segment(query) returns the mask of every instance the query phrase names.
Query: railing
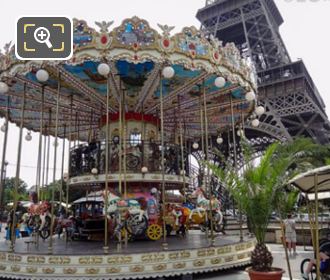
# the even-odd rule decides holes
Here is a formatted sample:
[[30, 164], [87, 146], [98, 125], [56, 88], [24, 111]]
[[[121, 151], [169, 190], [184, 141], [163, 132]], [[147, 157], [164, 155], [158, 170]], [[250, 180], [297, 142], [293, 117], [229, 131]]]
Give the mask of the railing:
[[[161, 147], [160, 142], [132, 141], [127, 140], [123, 142], [121, 159], [122, 165], [121, 172], [124, 173], [124, 164], [126, 164], [126, 173], [142, 173], [142, 167], [146, 167], [148, 171], [146, 172], [157, 173], [161, 173], [162, 169], [161, 162]], [[71, 149], [70, 154], [70, 167], [69, 169], [70, 177], [85, 175], [94, 173], [101, 174], [105, 174], [106, 152], [105, 154], [106, 144], [104, 140], [103, 142], [94, 142], [87, 144], [82, 144]], [[178, 145], [165, 143], [164, 158], [165, 174], [173, 174], [180, 175], [182, 163], [180, 146]], [[119, 150], [120, 146], [118, 142], [111, 141], [108, 145], [109, 157], [108, 155], [109, 167], [109, 173], [118, 173], [120, 170], [119, 166], [120, 162], [119, 158], [120, 156]], [[185, 174], [188, 175], [187, 155], [184, 151]], [[126, 144], [125, 150], [124, 148], [124, 144]]]

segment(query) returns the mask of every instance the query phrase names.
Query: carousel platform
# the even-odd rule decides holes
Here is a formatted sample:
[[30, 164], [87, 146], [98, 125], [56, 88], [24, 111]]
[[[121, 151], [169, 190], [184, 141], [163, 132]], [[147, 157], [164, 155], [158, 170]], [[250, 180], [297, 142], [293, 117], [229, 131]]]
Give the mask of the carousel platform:
[[220, 270], [248, 265], [250, 261], [250, 255], [255, 243], [255, 239], [246, 239], [240, 243], [237, 236], [216, 236], [214, 246], [210, 246], [210, 240], [198, 231], [191, 231], [186, 238], [174, 237], [167, 237], [168, 250], [163, 250], [162, 241], [149, 241], [141, 240], [128, 243], [126, 248], [124, 244], [119, 252], [115, 242], [110, 242], [109, 253], [104, 255], [102, 242], [92, 241], [77, 241], [67, 242], [54, 236], [52, 255], [48, 253], [49, 242], [40, 240], [38, 248], [33, 244], [26, 245], [29, 238], [17, 239], [14, 254], [9, 249], [9, 242], [0, 241], [0, 275], [5, 278], [22, 279], [136, 279], [190, 274]]

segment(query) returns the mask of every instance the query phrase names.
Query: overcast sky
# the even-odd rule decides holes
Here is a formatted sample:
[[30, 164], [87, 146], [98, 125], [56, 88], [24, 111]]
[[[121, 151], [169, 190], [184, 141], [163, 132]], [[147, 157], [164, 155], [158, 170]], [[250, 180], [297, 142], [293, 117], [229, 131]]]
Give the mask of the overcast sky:
[[[147, 20], [153, 28], [158, 29], [157, 23], [166, 24], [177, 27], [175, 31], [180, 31], [182, 27], [194, 25], [199, 28], [199, 23], [195, 17], [197, 10], [204, 6], [205, 0], [122, 0], [118, 1], [108, 0], [97, 0], [92, 1], [84, 0], [58, 0], [54, 1], [44, 0], [35, 0], [31, 1], [21, 0], [9, 0], [1, 2], [0, 33], [0, 48], [9, 41], [14, 40], [15, 20], [21, 16], [38, 15], [64, 15], [86, 20], [90, 25], [94, 26], [94, 21], [116, 21], [112, 27], [120, 25], [123, 19], [136, 15]], [[275, 0], [285, 21], [280, 29], [282, 37], [293, 60], [303, 58], [315, 83], [319, 90], [326, 104], [328, 116], [330, 114], [330, 96], [329, 91], [330, 73], [329, 69], [330, 65], [329, 49], [330, 43], [330, 0]], [[37, 145], [38, 134], [32, 133], [33, 140], [29, 142], [24, 141], [22, 155], [21, 177], [31, 186], [35, 183], [35, 168], [37, 161]], [[16, 168], [18, 128], [11, 124], [6, 158], [9, 163], [6, 174], [14, 177]], [[0, 162], [2, 153], [3, 133], [0, 133]], [[56, 168], [61, 168], [59, 161]], [[57, 152], [60, 158], [61, 149]], [[50, 180], [53, 177], [51, 169]], [[51, 158], [51, 167], [54, 162]]]

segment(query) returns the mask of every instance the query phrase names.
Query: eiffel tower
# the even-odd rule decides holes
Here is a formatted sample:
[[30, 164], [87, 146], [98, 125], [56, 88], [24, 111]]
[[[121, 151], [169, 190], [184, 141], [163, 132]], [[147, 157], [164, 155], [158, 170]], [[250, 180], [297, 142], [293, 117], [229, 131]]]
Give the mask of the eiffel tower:
[[273, 0], [206, 0], [206, 6], [197, 11], [197, 17], [201, 24], [201, 29], [207, 33], [216, 37], [224, 43], [234, 42], [246, 59], [253, 63], [257, 74], [258, 90], [258, 100], [266, 108], [266, 112], [261, 116], [259, 128], [255, 128], [246, 124], [246, 136], [253, 141], [265, 142], [277, 139], [285, 141], [297, 136], [311, 137], [316, 143], [325, 144], [330, 142], [330, 124], [325, 111], [325, 105], [319, 93], [302, 60], [292, 61], [279, 32], [279, 27], [283, 23], [283, 19], [276, 5]]

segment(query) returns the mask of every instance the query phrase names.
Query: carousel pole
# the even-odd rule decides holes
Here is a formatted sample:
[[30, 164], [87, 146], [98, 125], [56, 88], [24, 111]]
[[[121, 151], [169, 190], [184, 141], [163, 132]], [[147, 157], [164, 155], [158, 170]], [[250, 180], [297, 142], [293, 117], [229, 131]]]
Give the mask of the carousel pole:
[[[123, 151], [124, 153], [123, 158], [123, 162], [124, 180], [124, 199], [127, 199], [127, 177], [126, 179], [127, 173], [127, 168], [126, 163], [127, 159], [126, 155], [127, 151], [127, 141], [126, 137], [127, 133], [126, 114], [125, 106], [126, 100], [125, 96], [125, 92], [123, 89], [123, 101], [122, 108], [123, 119], [122, 123], [123, 127], [121, 128], [123, 135], [124, 144]], [[125, 246], [126, 248], [128, 244], [128, 238], [126, 230], [125, 232], [124, 240]]]
[[106, 141], [105, 148], [105, 185], [104, 206], [104, 216], [105, 222], [104, 227], [105, 225], [104, 236], [104, 244], [103, 248], [104, 254], [108, 254], [109, 252], [108, 235], [108, 221], [107, 217], [108, 207], [108, 184], [109, 162], [109, 112], [110, 84], [109, 86], [110, 81], [109, 76], [110, 72], [110, 68], [108, 64], [104, 63], [100, 63], [97, 68], [98, 72], [98, 73], [106, 78], [107, 91], [106, 98], [106, 136], [105, 143]]
[[[237, 171], [237, 158], [236, 143], [235, 126], [234, 111], [233, 106], [233, 102], [231, 92], [230, 95], [230, 104], [231, 116], [231, 120], [232, 138], [233, 151], [234, 157], [234, 166], [236, 173]], [[233, 208], [234, 214], [235, 216], [235, 209], [233, 204]]]
[[13, 253], [14, 252], [15, 244], [15, 226], [17, 221], [16, 220], [16, 212], [18, 200], [18, 189], [20, 177], [21, 152], [22, 150], [22, 141], [23, 129], [25, 110], [26, 86], [27, 88], [26, 84], [24, 84], [23, 95], [21, 112], [21, 116], [19, 132], [19, 138], [17, 156], [16, 168], [16, 172], [14, 190], [14, 195], [13, 199], [14, 201], [13, 208], [13, 212], [11, 228], [11, 244], [10, 249]]
[[58, 72], [58, 84], [56, 102], [55, 124], [55, 145], [54, 149], [53, 170], [53, 185], [52, 190], [51, 211], [51, 221], [49, 242], [48, 253], [52, 254], [53, 248], [53, 239], [52, 237], [54, 225], [54, 210], [55, 190], [56, 170], [57, 157], [58, 137], [58, 124], [59, 104], [60, 97], [61, 83], [60, 85], [61, 78], [61, 74], [62, 73]]
[[107, 84], [107, 88], [106, 107], [106, 146], [105, 144], [106, 149], [106, 153], [105, 172], [105, 202], [104, 206], [105, 210], [105, 236], [104, 245], [103, 249], [105, 254], [108, 254], [109, 250], [108, 239], [108, 222], [107, 218], [108, 202], [108, 183], [109, 163], [109, 99], [110, 95], [109, 82], [109, 78], [108, 76], [106, 80]]
[[[207, 167], [207, 174], [204, 175], [205, 183], [205, 189], [208, 190], [209, 196], [210, 219], [211, 235], [211, 246], [214, 246], [215, 239], [214, 234], [213, 222], [212, 195], [212, 188], [210, 183], [209, 182], [210, 169]], [[206, 161], [209, 162], [209, 149], [208, 128], [208, 118], [207, 113], [206, 98], [205, 81], [203, 81], [203, 100], [204, 112], [205, 132], [205, 149]]]
[[49, 132], [50, 132], [52, 113], [50, 108], [49, 110], [49, 116], [48, 123], [49, 121], [48, 127], [47, 144], [47, 157], [46, 162], [47, 160], [46, 169], [46, 184], [48, 187], [49, 177], [49, 168], [50, 152], [50, 136]]
[[62, 195], [64, 184], [64, 165], [65, 149], [65, 145], [66, 129], [66, 124], [64, 124], [64, 128], [62, 146], [62, 154], [61, 171], [61, 184], [60, 197], [59, 202], [60, 200], [60, 210], [62, 207], [62, 199], [63, 199]]
[[127, 169], [126, 163], [127, 159], [126, 154], [127, 145], [126, 147], [127, 141], [126, 137], [127, 133], [127, 127], [125, 113], [126, 115], [125, 104], [126, 101], [125, 96], [125, 92], [123, 89], [123, 95], [122, 114], [122, 125], [121, 130], [123, 134], [123, 142], [124, 140], [123, 149], [123, 163], [124, 181], [124, 199], [127, 199], [127, 182], [126, 177]]
[[39, 136], [38, 151], [37, 169], [36, 180], [36, 185], [37, 189], [36, 190], [38, 197], [38, 202], [40, 199], [40, 192], [41, 174], [41, 170], [42, 152], [42, 138], [43, 128], [44, 110], [44, 91], [45, 85], [42, 85], [41, 92], [41, 109], [40, 128]]
[[68, 213], [69, 195], [69, 185], [68, 181], [70, 177], [71, 173], [71, 153], [72, 135], [72, 128], [73, 128], [72, 124], [73, 118], [73, 110], [72, 105], [73, 107], [73, 95], [71, 95], [70, 100], [71, 98], [70, 107], [70, 119], [69, 123], [70, 123], [69, 130], [69, 134], [68, 153], [68, 176], [66, 184], [66, 213], [68, 217]]
[[[203, 108], [202, 95], [203, 93], [201, 92], [199, 98], [200, 112], [200, 119], [201, 137], [201, 149], [202, 153], [206, 152], [205, 151], [204, 146], [204, 115]], [[206, 183], [206, 177], [205, 173], [204, 164], [202, 164], [201, 168], [203, 168], [202, 172], [203, 176], [202, 181], [203, 179], [202, 185]], [[208, 229], [207, 225], [206, 227], [206, 231], [205, 231], [207, 239], [209, 236]], [[208, 224], [208, 216], [206, 213], [205, 220], [206, 225]], [[205, 159], [204, 154], [203, 156], [204, 161]], [[203, 81], [203, 85], [204, 87], [204, 83]], [[201, 87], [200, 90], [201, 91]]]
[[[242, 214], [241, 205], [239, 205], [239, 222], [240, 238], [240, 242], [243, 242], [243, 219]], [[241, 119], [242, 125], [243, 135], [241, 135], [241, 140], [243, 136], [244, 138], [245, 132], [245, 127], [244, 120], [243, 111], [241, 111]], [[244, 172], [244, 162], [243, 163], [243, 166], [242, 167]], [[244, 161], [244, 159], [242, 160]], [[242, 150], [241, 151], [242, 153]]]
[[166, 204], [165, 199], [166, 201], [165, 190], [165, 171], [164, 150], [165, 150], [164, 143], [164, 118], [163, 97], [163, 83], [162, 74], [160, 71], [160, 116], [161, 136], [161, 148], [162, 146], [161, 153], [161, 158], [162, 178], [162, 205], [163, 235], [163, 242], [162, 244], [163, 250], [167, 250], [168, 248], [166, 232], [165, 213], [166, 208]]
[[[46, 135], [42, 138], [44, 138], [43, 149], [43, 156], [42, 173], [42, 184], [41, 182], [42, 188], [44, 188], [45, 182], [45, 175], [46, 159], [46, 143], [47, 145], [46, 139], [47, 141]], [[42, 193], [41, 191], [39, 200], [41, 201], [42, 199]], [[45, 125], [45, 135], [47, 132], [47, 125]]]
[[184, 157], [184, 153], [183, 136], [183, 128], [181, 110], [181, 98], [178, 94], [179, 113], [179, 118], [180, 136], [180, 142], [181, 160], [181, 170], [180, 175], [184, 176], [183, 177], [183, 188], [184, 202], [186, 202], [186, 176], [185, 172], [186, 172]]
[[[119, 192], [120, 196], [122, 196], [122, 157], [123, 133], [122, 128], [123, 124], [123, 120], [122, 116], [123, 112], [122, 87], [122, 82], [120, 79], [120, 86], [119, 95], [120, 93], [119, 100], [119, 145], [118, 158], [119, 156], [118, 163], [118, 170], [119, 178], [118, 176]], [[122, 243], [122, 233], [121, 231], [117, 234], [119, 234], [119, 240], [117, 248], [117, 251], [121, 251]], [[121, 213], [119, 212], [118, 218], [121, 224], [122, 220]]]
[[4, 206], [4, 199], [5, 179], [5, 170], [7, 165], [6, 160], [7, 140], [8, 136], [9, 122], [9, 96], [7, 96], [7, 107], [5, 119], [4, 128], [4, 135], [3, 146], [2, 157], [0, 179], [0, 217], [2, 217]]

